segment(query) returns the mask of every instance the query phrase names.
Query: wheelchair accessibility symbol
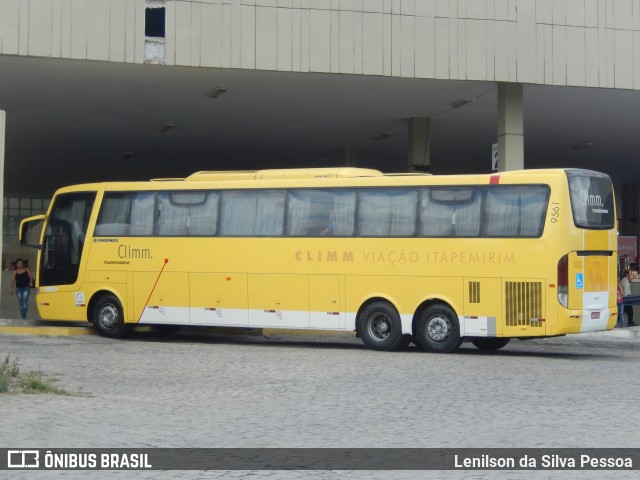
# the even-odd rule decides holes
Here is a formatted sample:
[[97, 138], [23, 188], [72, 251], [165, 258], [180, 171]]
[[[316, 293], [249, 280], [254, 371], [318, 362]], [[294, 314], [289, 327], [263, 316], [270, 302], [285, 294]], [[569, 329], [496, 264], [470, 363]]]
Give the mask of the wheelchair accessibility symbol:
[[577, 274], [576, 275], [576, 288], [578, 289], [582, 289], [584, 285], [583, 278], [583, 274], [581, 273]]

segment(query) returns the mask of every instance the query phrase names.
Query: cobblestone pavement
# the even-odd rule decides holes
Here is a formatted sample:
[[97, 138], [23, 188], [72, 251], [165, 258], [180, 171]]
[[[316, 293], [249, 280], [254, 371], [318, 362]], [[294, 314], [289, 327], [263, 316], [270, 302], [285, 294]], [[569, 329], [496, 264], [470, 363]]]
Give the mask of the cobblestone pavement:
[[[512, 342], [500, 352], [487, 354], [465, 344], [459, 353], [448, 355], [425, 354], [411, 347], [405, 351], [389, 353], [369, 351], [354, 337], [290, 337], [265, 339], [251, 336], [181, 335], [166, 337], [140, 332], [127, 340], [113, 340], [96, 336], [54, 337], [0, 335], [0, 357], [18, 358], [21, 370], [40, 370], [58, 385], [76, 396], [9, 394], [0, 395], [1, 446], [9, 448], [118, 447], [484, 447], [638, 447], [640, 442], [640, 342], [636, 339], [593, 339], [577, 337]], [[632, 472], [484, 472], [155, 472], [12, 472], [11, 478], [186, 478], [389, 478], [632, 478]]]

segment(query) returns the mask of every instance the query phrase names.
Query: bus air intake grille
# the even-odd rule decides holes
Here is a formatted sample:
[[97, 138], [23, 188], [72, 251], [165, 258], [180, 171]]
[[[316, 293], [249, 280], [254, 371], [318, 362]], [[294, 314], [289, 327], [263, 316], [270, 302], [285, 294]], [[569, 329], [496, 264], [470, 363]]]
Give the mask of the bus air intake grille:
[[542, 317], [542, 282], [505, 282], [506, 316], [506, 326], [522, 326], [541, 327], [544, 325], [539, 321]]
[[469, 303], [472, 304], [476, 304], [480, 303], [480, 282], [475, 281], [471, 281], [470, 283], [469, 281]]

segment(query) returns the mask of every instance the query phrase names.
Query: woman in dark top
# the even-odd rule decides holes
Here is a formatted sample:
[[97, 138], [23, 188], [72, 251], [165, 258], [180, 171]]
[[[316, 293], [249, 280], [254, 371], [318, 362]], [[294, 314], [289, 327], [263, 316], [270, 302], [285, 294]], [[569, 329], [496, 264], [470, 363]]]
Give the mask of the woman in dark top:
[[30, 286], [33, 285], [33, 277], [25, 265], [25, 262], [21, 259], [17, 259], [15, 262], [15, 268], [13, 273], [13, 277], [10, 288], [10, 294], [13, 295], [14, 289], [18, 300], [22, 319], [26, 319], [28, 306], [28, 301], [30, 293]]

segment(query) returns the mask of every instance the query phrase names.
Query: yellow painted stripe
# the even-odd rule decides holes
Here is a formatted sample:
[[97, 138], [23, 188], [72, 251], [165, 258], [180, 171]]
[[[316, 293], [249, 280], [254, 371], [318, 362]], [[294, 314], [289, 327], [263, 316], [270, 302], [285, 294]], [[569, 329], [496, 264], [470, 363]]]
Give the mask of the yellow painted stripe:
[[584, 290], [590, 292], [602, 292], [610, 290], [608, 282], [609, 271], [608, 267], [609, 257], [597, 256], [584, 257], [584, 269], [585, 275], [584, 286]]
[[[67, 327], [61, 326], [48, 326], [26, 325], [0, 325], [0, 334], [34, 335], [39, 336], [73, 336], [99, 334], [97, 330], [91, 327], [85, 327], [71, 326]], [[136, 326], [133, 331], [140, 332], [150, 332], [155, 330], [150, 326]]]
[[609, 236], [610, 232], [607, 230], [585, 230], [584, 241], [585, 250], [606, 250], [610, 249], [609, 242]]
[[2, 325], [0, 328], [0, 334], [38, 335], [43, 336], [74, 336], [96, 334], [95, 330], [89, 327], [69, 327], [47, 326], [30, 326], [8, 325]]

